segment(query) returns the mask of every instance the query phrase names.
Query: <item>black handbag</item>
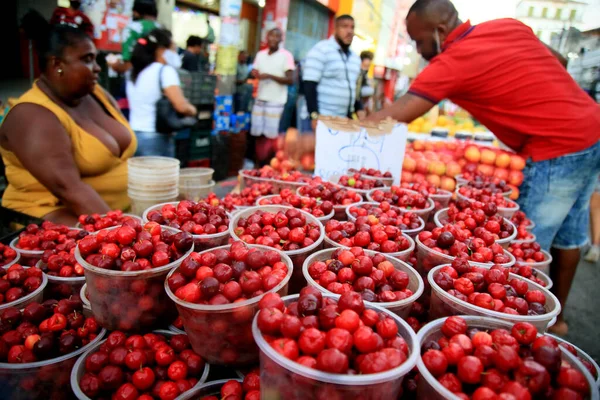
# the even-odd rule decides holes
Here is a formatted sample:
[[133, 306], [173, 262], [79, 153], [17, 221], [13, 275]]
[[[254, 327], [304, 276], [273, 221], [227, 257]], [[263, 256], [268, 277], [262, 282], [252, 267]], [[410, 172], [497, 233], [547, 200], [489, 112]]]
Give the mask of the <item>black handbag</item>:
[[162, 82], [162, 73], [164, 66], [162, 66], [159, 72], [159, 83], [162, 96], [156, 103], [156, 131], [165, 134], [169, 134], [184, 129], [192, 127], [198, 120], [194, 117], [184, 116], [178, 113], [173, 106], [168, 98], [164, 94]]

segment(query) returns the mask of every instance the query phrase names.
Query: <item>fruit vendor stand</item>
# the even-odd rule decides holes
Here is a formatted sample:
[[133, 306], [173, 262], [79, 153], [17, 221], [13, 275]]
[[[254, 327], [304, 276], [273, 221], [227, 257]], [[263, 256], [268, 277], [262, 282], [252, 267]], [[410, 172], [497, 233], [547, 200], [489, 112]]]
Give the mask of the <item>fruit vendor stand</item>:
[[[548, 275], [550, 255], [541, 250], [530, 230], [534, 224], [515, 204], [525, 160], [502, 150], [459, 140], [432, 141], [416, 140], [406, 145], [404, 158], [388, 162], [384, 154], [376, 166], [367, 158], [343, 170], [329, 164], [326, 170], [340, 172], [323, 177], [301, 170], [281, 150], [267, 167], [238, 171], [238, 187], [217, 185], [211, 168], [181, 168], [178, 161], [154, 156], [129, 159], [129, 190], [147, 191], [132, 200], [132, 214], [116, 210], [103, 215], [81, 215], [76, 227], [32, 220], [0, 245], [0, 391], [5, 399], [158, 399], [162, 400], [267, 399], [599, 399], [599, 367], [584, 349], [546, 333], [561, 310]], [[407, 136], [405, 127], [384, 128], [359, 127], [357, 132], [337, 132], [363, 138], [363, 150], [381, 143], [382, 135]], [[158, 187], [172, 197], [151, 197]], [[317, 169], [325, 170], [317, 153]]]

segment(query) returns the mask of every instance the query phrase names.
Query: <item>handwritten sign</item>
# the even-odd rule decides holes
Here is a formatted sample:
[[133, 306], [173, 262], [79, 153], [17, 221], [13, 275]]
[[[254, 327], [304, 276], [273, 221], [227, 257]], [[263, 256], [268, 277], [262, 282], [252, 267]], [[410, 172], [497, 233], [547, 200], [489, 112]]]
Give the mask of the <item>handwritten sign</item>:
[[408, 132], [406, 124], [389, 123], [373, 126], [362, 126], [352, 121], [347, 120], [331, 119], [318, 122], [316, 133], [315, 174], [325, 179], [329, 179], [333, 175], [345, 174], [348, 169], [353, 168], [359, 169], [363, 167], [377, 169], [383, 172], [391, 172], [394, 178], [394, 183], [399, 185]]

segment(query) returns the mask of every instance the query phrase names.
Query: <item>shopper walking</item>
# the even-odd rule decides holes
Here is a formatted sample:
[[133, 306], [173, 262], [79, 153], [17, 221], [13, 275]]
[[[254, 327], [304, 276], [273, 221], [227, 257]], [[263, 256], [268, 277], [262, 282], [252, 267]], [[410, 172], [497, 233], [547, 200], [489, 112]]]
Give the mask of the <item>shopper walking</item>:
[[293, 57], [290, 52], [280, 47], [282, 40], [282, 32], [278, 27], [267, 32], [268, 48], [258, 52], [255, 58], [251, 76], [259, 80], [256, 101], [252, 109], [251, 134], [257, 137], [256, 144], [256, 158], [259, 163], [263, 163], [275, 153], [276, 141], [278, 136], [281, 116], [288, 97], [288, 85], [293, 84], [293, 72], [295, 68]]
[[[443, 99], [447, 98], [465, 109], [497, 135], [501, 141], [528, 159], [518, 203], [536, 225], [533, 231], [543, 249], [552, 249], [553, 261], [551, 268], [553, 289], [564, 308], [580, 257], [580, 249], [588, 243], [589, 203], [600, 169], [600, 108], [577, 84], [565, 69], [566, 60], [540, 42], [530, 28], [515, 19], [502, 19], [475, 25], [460, 21], [456, 9], [449, 0], [417, 0], [407, 15], [407, 29], [419, 52], [430, 63], [418, 76], [407, 93], [392, 106], [373, 115], [368, 119], [377, 121], [390, 117], [407, 123], [425, 113]], [[563, 312], [552, 330], [559, 334], [566, 334], [567, 328]]]
[[190, 72], [206, 72], [208, 69], [208, 59], [204, 50], [204, 43], [203, 39], [194, 35], [188, 37], [186, 44], [186, 48], [182, 56], [182, 64], [181, 68]]
[[315, 130], [317, 120], [320, 115], [346, 117], [352, 117], [355, 112], [362, 109], [360, 102], [356, 95], [357, 80], [360, 72], [360, 58], [349, 48], [353, 41], [355, 25], [353, 17], [346, 15], [340, 15], [335, 22], [335, 32], [333, 36], [316, 44], [308, 53], [303, 72], [303, 85], [308, 111], [311, 117], [313, 130]]
[[122, 51], [122, 58], [109, 63], [108, 65], [114, 70], [119, 73], [124, 73], [130, 70], [132, 66], [131, 59], [134, 48], [139, 39], [147, 35], [154, 29], [161, 28], [157, 20], [158, 11], [154, 0], [135, 0], [132, 11], [132, 17], [133, 21], [127, 26], [123, 32]]
[[188, 116], [197, 116], [197, 110], [183, 95], [177, 70], [181, 65], [181, 60], [175, 49], [170, 32], [162, 29], [155, 29], [147, 36], [138, 40], [131, 57], [132, 69], [126, 83], [126, 89], [130, 110], [130, 123], [137, 136], [139, 145], [136, 155], [141, 156], [156, 155], [160, 156], [175, 157], [175, 146], [173, 134], [158, 133], [156, 128], [157, 114], [157, 103], [163, 95], [167, 97], [175, 110], [180, 114]]
[[357, 91], [356, 98], [360, 100], [363, 113], [357, 112], [359, 118], [366, 116], [367, 106], [369, 102], [374, 94], [374, 89], [370, 84], [368, 75], [370, 67], [374, 58], [373, 52], [369, 51], [364, 51], [360, 53], [361, 65], [361, 70], [358, 78], [357, 85]]

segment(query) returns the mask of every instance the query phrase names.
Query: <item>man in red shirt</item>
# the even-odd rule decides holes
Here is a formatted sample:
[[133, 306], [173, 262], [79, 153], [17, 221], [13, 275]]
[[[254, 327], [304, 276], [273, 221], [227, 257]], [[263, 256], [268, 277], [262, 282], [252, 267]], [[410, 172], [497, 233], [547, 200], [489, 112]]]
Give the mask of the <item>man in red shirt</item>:
[[[462, 23], [455, 8], [449, 0], [418, 0], [409, 11], [406, 22], [408, 33], [415, 42], [419, 53], [430, 63], [418, 76], [408, 92], [392, 106], [373, 115], [368, 119], [376, 121], [389, 117], [404, 122], [409, 122], [422, 115], [443, 99], [448, 98], [468, 111], [479, 121], [487, 127], [504, 143], [528, 159], [521, 188], [520, 206], [536, 224], [534, 231], [542, 248], [548, 250], [552, 247], [553, 262], [551, 272], [555, 293], [564, 308], [580, 256], [580, 248], [588, 243], [589, 200], [600, 170], [600, 107], [578, 86], [565, 69], [566, 60], [539, 41], [530, 28], [515, 19], [500, 19], [472, 26], [469, 21]], [[554, 332], [565, 334], [567, 327], [561, 314]]]

